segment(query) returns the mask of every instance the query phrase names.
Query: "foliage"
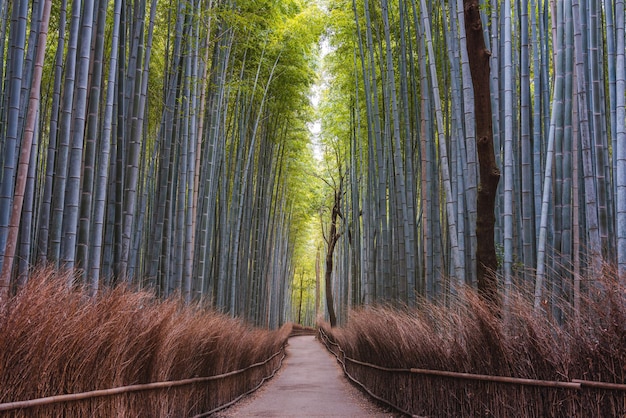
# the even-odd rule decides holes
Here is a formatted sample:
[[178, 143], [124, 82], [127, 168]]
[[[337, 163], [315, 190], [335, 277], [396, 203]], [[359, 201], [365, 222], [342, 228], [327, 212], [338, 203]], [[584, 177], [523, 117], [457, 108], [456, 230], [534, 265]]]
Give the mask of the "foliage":
[[[95, 293], [101, 285], [125, 281], [154, 289], [160, 297], [178, 293], [185, 301], [205, 300], [224, 311], [273, 328], [288, 320], [290, 279], [294, 276], [294, 250], [307, 245], [306, 226], [314, 212], [311, 203], [314, 187], [308, 175], [313, 165], [306, 126], [312, 117], [308, 94], [315, 77], [315, 59], [324, 16], [313, 2], [298, 0], [281, 1], [267, 0], [174, 2], [150, 1], [129, 3], [109, 2], [104, 18], [79, 16], [61, 23], [60, 3], [55, 3], [44, 75], [43, 95], [28, 195], [20, 224], [33, 232], [20, 235], [20, 262], [11, 264], [6, 282], [14, 293], [27, 281], [30, 266], [40, 262], [82, 270], [81, 282], [89, 283]], [[1, 165], [3, 196], [1, 200], [0, 245], [4, 245], [8, 215], [11, 210], [12, 155], [3, 153]], [[82, 57], [67, 42], [72, 38], [81, 47], [81, 33], [93, 36], [103, 33], [103, 56], [96, 62], [96, 55]], [[7, 58], [21, 47], [10, 39], [18, 21], [8, 21], [2, 43], [8, 47]], [[74, 61], [89, 69], [89, 76], [75, 80]], [[88, 139], [71, 134], [80, 128], [93, 133]], [[26, 25], [36, 34], [36, 21], [26, 20]], [[74, 96], [84, 98], [85, 106], [73, 103]], [[19, 1], [14, 7], [26, 10], [27, 1]], [[19, 152], [21, 136], [16, 137], [14, 147]], [[64, 28], [65, 44], [57, 43]]]
[[[349, 268], [334, 275], [335, 285], [358, 293], [358, 297], [340, 298], [338, 305], [358, 306], [362, 302], [392, 302], [413, 304], [415, 295], [441, 301], [453, 296], [455, 284], [464, 283], [477, 287], [477, 256], [487, 240], [477, 238], [477, 206], [481, 174], [478, 170], [477, 147], [479, 140], [475, 125], [474, 94], [467, 52], [467, 35], [464, 24], [464, 2], [329, 0], [323, 3], [330, 18], [326, 34], [331, 49], [325, 61], [325, 91], [320, 109], [328, 161], [335, 160], [338, 152], [347, 176], [346, 216], [351, 228], [337, 256]], [[622, 126], [615, 124], [624, 94], [620, 61], [622, 54], [614, 45], [623, 44], [623, 3], [553, 2], [527, 0], [519, 2], [480, 2], [479, 12], [490, 69], [489, 89], [496, 165], [490, 169], [504, 173], [496, 194], [494, 241], [503, 251], [496, 273], [499, 287], [509, 287], [512, 281], [535, 285], [538, 298], [548, 300], [557, 316], [566, 315], [555, 302], [564, 298], [574, 305], [589, 290], [581, 278], [597, 276], [601, 262], [617, 262], [619, 237], [614, 232], [622, 223], [616, 216], [622, 178], [617, 175], [617, 158], [611, 156]]]

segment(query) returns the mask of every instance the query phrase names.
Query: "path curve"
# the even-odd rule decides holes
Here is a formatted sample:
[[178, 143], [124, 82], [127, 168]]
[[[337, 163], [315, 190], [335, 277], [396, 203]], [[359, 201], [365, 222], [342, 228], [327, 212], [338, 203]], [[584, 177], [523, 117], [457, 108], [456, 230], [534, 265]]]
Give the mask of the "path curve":
[[398, 414], [384, 411], [348, 382], [335, 359], [314, 336], [299, 336], [290, 338], [286, 358], [280, 373], [255, 394], [217, 415], [222, 418], [239, 417], [392, 417]]

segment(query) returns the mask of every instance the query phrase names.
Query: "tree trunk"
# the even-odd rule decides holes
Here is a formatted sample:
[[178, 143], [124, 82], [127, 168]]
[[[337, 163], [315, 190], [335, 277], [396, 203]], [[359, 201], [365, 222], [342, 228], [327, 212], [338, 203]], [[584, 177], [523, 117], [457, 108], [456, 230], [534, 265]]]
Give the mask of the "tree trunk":
[[620, 146], [616, 147], [617, 161], [616, 175], [617, 191], [617, 256], [620, 282], [622, 286], [626, 285], [626, 150], [623, 145], [626, 141], [626, 130], [625, 126], [626, 104], [624, 97], [626, 89], [626, 72], [624, 64], [624, 42], [624, 1], [621, 0], [616, 3], [617, 52], [616, 65], [617, 71], [616, 80], [617, 100], [616, 105], [617, 133], [616, 131], [617, 142]]
[[477, 276], [478, 288], [481, 295], [491, 302], [499, 304], [497, 280], [495, 273], [498, 267], [497, 262], [494, 237], [496, 192], [500, 176], [500, 172], [496, 164], [493, 141], [492, 117], [489, 81], [490, 73], [490, 52], [486, 49], [480, 13], [479, 2], [475, 0], [464, 0], [465, 24], [470, 67], [474, 89], [475, 97], [474, 101], [480, 177], [477, 200], [478, 213], [476, 227], [477, 245]]
[[[62, 229], [62, 236], [60, 260], [65, 267], [74, 268], [76, 260], [76, 248], [79, 217], [81, 178], [83, 174], [83, 152], [85, 144], [85, 125], [87, 114], [91, 46], [92, 42], [95, 5], [95, 0], [85, 0], [82, 10], [82, 19], [80, 27], [78, 47], [76, 61], [77, 66], [73, 104], [70, 140], [70, 145], [67, 176], [64, 201], [63, 217], [61, 221]], [[91, 173], [86, 180], [92, 182]], [[85, 165], [91, 165], [90, 161]], [[92, 171], [90, 166], [88, 171]]]
[[342, 183], [341, 181], [339, 188], [335, 190], [334, 202], [332, 210], [330, 229], [328, 234], [327, 241], [326, 266], [325, 275], [325, 282], [326, 300], [331, 328], [337, 326], [337, 320], [333, 302], [334, 300], [332, 289], [333, 254], [337, 242], [342, 234], [337, 232], [337, 219], [340, 215], [342, 190]]
[[586, 228], [588, 235], [588, 252], [591, 280], [597, 279], [601, 273], [602, 263], [601, 233], [599, 223], [599, 214], [596, 172], [594, 168], [591, 132], [592, 130], [589, 119], [589, 94], [586, 73], [584, 67], [584, 49], [582, 39], [582, 31], [580, 17], [579, 2], [575, 0], [571, 2], [574, 22], [575, 54], [575, 74], [577, 82], [576, 92], [578, 103], [578, 111], [580, 123], [581, 149], [584, 184]]
[[[5, 114], [1, 115], [6, 126], [6, 131], [0, 139], [3, 153], [0, 163], [1, 174], [0, 191], [0, 252], [5, 254], [8, 245], [9, 223], [14, 210], [14, 185], [17, 168], [19, 143], [19, 118], [21, 105], [20, 101], [23, 79], [22, 75], [24, 62], [24, 51], [26, 40], [26, 28], [27, 2], [21, 1], [13, 4], [11, 32], [16, 36], [10, 36], [10, 49], [8, 53], [11, 62], [7, 65], [9, 78], [6, 82], [8, 95]], [[4, 256], [0, 260], [0, 269], [3, 269]]]
[[432, 90], [436, 120], [441, 181], [441, 186], [444, 190], [445, 208], [441, 213], [445, 214], [447, 221], [450, 256], [452, 263], [450, 275], [451, 273], [456, 285], [464, 284], [464, 266], [458, 243], [458, 237], [456, 217], [456, 211], [457, 203], [452, 191], [451, 173], [445, 135], [445, 130], [443, 110], [433, 43], [430, 18], [428, 14], [425, 0], [421, 0], [423, 12], [422, 21], [423, 22], [425, 39], [427, 47], [429, 65], [431, 73]]
[[52, 1], [47, 0], [45, 4], [39, 35], [34, 71], [27, 112], [27, 116], [24, 137], [19, 158], [15, 191], [7, 237], [6, 251], [4, 252], [3, 261], [0, 277], [0, 302], [5, 301], [8, 296], [13, 263], [18, 235], [20, 219], [28, 172], [31, 155], [33, 138], [40, 104], [40, 90], [48, 31], [48, 26]]

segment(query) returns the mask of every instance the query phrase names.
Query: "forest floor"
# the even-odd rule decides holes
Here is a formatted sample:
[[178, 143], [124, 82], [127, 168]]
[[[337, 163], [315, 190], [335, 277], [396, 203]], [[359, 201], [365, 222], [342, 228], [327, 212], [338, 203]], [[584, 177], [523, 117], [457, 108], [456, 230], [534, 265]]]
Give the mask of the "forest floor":
[[258, 391], [230, 408], [216, 414], [220, 418], [243, 417], [397, 417], [398, 413], [387, 411], [371, 401], [366, 395], [349, 383], [335, 359], [314, 336], [300, 336], [290, 338], [286, 358], [280, 373]]

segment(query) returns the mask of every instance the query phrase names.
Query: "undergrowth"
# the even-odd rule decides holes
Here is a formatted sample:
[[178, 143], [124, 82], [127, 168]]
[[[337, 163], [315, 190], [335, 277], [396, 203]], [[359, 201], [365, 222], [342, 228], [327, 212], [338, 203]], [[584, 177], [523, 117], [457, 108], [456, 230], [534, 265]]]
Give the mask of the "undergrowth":
[[[565, 302], [560, 307], [570, 313], [568, 322], [558, 323], [546, 312], [533, 310], [532, 295], [518, 290], [510, 295], [507, 310], [500, 311], [487, 304], [472, 290], [463, 290], [449, 307], [422, 301], [417, 308], [368, 307], [352, 311], [346, 327], [331, 329], [326, 323], [321, 326], [350, 358], [389, 368], [437, 370], [563, 382], [570, 382], [577, 379], [626, 385], [626, 294], [615, 275], [609, 275], [596, 290], [597, 295], [584, 298], [577, 316]], [[413, 414], [431, 416], [560, 417], [601, 417], [626, 415], [626, 391], [582, 387], [578, 390], [479, 381], [413, 373], [392, 373], [369, 369], [348, 361], [346, 365], [349, 372], [378, 396]]]
[[[11, 402], [146, 383], [177, 380], [223, 374], [265, 360], [281, 349], [291, 331], [288, 325], [275, 332], [255, 329], [239, 321], [199, 306], [184, 305], [175, 298], [159, 302], [151, 293], [133, 290], [123, 286], [102, 291], [97, 297], [90, 297], [83, 288], [67, 289], [73, 273], [42, 270], [37, 272], [24, 289], [0, 308], [0, 403]], [[252, 388], [278, 364], [280, 356], [269, 363], [244, 374], [217, 381], [158, 390], [145, 391], [7, 412], [1, 416], [24, 417], [50, 416], [81, 417], [186, 417], [208, 411], [229, 401]]]

